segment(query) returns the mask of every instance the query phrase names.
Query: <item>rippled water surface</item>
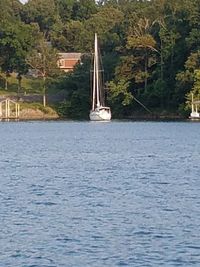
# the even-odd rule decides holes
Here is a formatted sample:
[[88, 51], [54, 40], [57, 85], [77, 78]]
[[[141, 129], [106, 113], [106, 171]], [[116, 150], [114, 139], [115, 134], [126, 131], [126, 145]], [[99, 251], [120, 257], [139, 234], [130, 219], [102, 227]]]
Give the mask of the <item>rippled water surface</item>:
[[131, 266], [135, 267], [186, 266], [200, 266], [200, 123], [182, 122], [114, 122], [108, 123], [72, 122], [34, 122], [0, 123], [0, 267], [78, 267]]

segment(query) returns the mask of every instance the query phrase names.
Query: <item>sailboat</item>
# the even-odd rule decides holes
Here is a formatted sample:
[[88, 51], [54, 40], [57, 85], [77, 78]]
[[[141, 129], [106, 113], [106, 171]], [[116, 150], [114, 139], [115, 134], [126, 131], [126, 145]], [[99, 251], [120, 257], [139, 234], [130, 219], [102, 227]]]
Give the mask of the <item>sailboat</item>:
[[95, 33], [94, 53], [92, 76], [92, 108], [89, 115], [91, 121], [110, 121], [111, 119], [111, 112], [110, 107], [106, 107], [105, 104], [105, 93], [103, 85], [102, 76], [102, 71], [103, 71], [100, 67], [100, 56], [98, 47], [98, 43], [97, 34]]
[[191, 105], [192, 109], [190, 115], [190, 119], [200, 119], [200, 113], [198, 111], [198, 106], [200, 103], [200, 101], [199, 100], [195, 101], [194, 102], [194, 97], [192, 92], [192, 100]]

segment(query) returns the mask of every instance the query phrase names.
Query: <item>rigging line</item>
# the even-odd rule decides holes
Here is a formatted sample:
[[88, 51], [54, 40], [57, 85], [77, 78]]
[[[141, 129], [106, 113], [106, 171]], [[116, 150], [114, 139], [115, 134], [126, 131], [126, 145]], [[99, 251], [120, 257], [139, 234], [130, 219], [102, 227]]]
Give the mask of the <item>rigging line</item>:
[[145, 105], [140, 102], [137, 98], [133, 96], [133, 99], [138, 103], [147, 111], [150, 113], [152, 113]]

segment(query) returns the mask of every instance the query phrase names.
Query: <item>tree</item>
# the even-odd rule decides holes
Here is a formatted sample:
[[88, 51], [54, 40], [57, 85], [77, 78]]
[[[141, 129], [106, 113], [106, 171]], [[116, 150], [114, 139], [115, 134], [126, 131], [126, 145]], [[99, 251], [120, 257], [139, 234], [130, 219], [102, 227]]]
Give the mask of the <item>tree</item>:
[[29, 0], [24, 6], [21, 12], [21, 16], [22, 20], [23, 21], [28, 24], [33, 23], [38, 23], [38, 24], [46, 39], [50, 38], [49, 37], [50, 32], [54, 24], [60, 19], [59, 16], [56, 5], [54, 0]]
[[46, 104], [46, 80], [48, 77], [52, 77], [58, 75], [59, 73], [59, 69], [57, 64], [58, 60], [58, 56], [57, 51], [53, 48], [49, 46], [45, 39], [42, 39], [39, 43], [37, 47], [37, 49], [33, 50], [26, 59], [26, 63], [33, 69], [37, 71], [39, 77], [42, 77], [43, 83], [43, 87], [42, 91], [43, 97], [43, 105], [45, 108]]
[[62, 23], [65, 23], [71, 20], [72, 19], [73, 11], [74, 3], [75, 5], [76, 0], [57, 0], [56, 3], [57, 3], [59, 15], [61, 19]]
[[37, 30], [33, 25], [26, 25], [23, 23], [16, 20], [12, 22], [5, 21], [1, 22], [0, 33], [0, 67], [2, 72], [6, 73], [6, 77], [14, 71], [23, 75], [27, 70], [25, 59], [27, 54], [33, 47], [37, 39], [35, 38]]
[[191, 109], [191, 99], [198, 100], [200, 99], [200, 69], [196, 69], [194, 73], [194, 82], [193, 86], [190, 91], [186, 94], [186, 103], [185, 110]]
[[72, 118], [88, 118], [88, 113], [90, 106], [90, 77], [91, 57], [87, 54], [82, 56], [81, 60], [82, 64], [77, 64], [73, 72], [69, 72], [62, 80], [62, 88], [66, 89], [67, 97], [63, 102], [59, 104], [59, 112], [62, 116], [66, 116]]
[[194, 73], [194, 84], [191, 91], [198, 100], [200, 96], [200, 69], [196, 69]]
[[120, 80], [117, 82], [112, 81], [108, 84], [109, 90], [109, 99], [111, 102], [115, 102], [118, 97], [120, 96], [122, 105], [126, 106], [130, 104], [132, 102], [133, 98], [133, 97], [130, 91], [129, 90], [130, 82], [128, 82], [125, 80]]
[[105, 36], [105, 33], [109, 32], [118, 24], [123, 21], [123, 13], [119, 10], [115, 8], [111, 7], [102, 7], [99, 11], [99, 12], [93, 15], [92, 16], [91, 18], [86, 21], [85, 22], [85, 26], [88, 32], [92, 34], [92, 41], [95, 32], [97, 33], [101, 40], [104, 40]]
[[97, 12], [97, 8], [95, 0], [80, 0], [78, 1], [74, 1], [74, 3], [72, 11], [72, 19], [74, 20], [78, 20], [80, 21], [89, 19], [91, 16]]
[[[178, 73], [177, 72], [176, 79], [177, 83], [176, 84], [176, 98], [178, 98], [179, 105], [185, 102], [185, 98], [188, 94], [194, 87], [195, 80], [198, 73], [197, 72], [200, 68], [200, 51], [196, 51], [198, 52], [193, 53], [192, 52], [185, 63], [185, 70]], [[196, 94], [196, 90], [193, 91], [195, 91], [194, 93]]]
[[[64, 25], [54, 25], [53, 31], [51, 33], [51, 38], [52, 44], [56, 47], [61, 51], [72, 52], [84, 52], [85, 50], [84, 46], [83, 45], [83, 39], [87, 33], [86, 34], [82, 21], [77, 21], [71, 20]], [[56, 29], [55, 26], [59, 26]]]
[[148, 71], [148, 67], [150, 63], [150, 52], [159, 52], [156, 48], [156, 42], [153, 37], [150, 33], [150, 30], [152, 26], [152, 23], [146, 18], [140, 18], [138, 22], [133, 31], [134, 35], [128, 36], [127, 39], [127, 46], [125, 46], [129, 49], [137, 50], [140, 54], [138, 56], [143, 58], [144, 64], [144, 70], [139, 71], [141, 72], [140, 78], [144, 77], [144, 85], [145, 93], [147, 90], [147, 81], [149, 76]]

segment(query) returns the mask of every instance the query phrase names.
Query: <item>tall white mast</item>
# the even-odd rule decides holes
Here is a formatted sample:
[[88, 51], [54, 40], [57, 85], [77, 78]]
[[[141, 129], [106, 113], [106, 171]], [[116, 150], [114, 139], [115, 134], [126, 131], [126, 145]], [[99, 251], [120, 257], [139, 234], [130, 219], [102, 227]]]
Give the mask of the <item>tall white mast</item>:
[[193, 92], [192, 95], [192, 113], [194, 113], [194, 103]]
[[94, 63], [93, 68], [93, 91], [92, 106], [92, 110], [95, 110], [95, 105], [96, 91], [96, 71], [95, 70], [96, 66], [95, 68], [96, 63], [96, 59], [94, 54], [94, 60], [93, 65]]
[[99, 88], [99, 68], [98, 70], [99, 66], [98, 51], [98, 46], [97, 35], [95, 32], [95, 61], [96, 65], [95, 63], [96, 67], [95, 69], [96, 75], [96, 93], [97, 107], [100, 107], [100, 103]]

